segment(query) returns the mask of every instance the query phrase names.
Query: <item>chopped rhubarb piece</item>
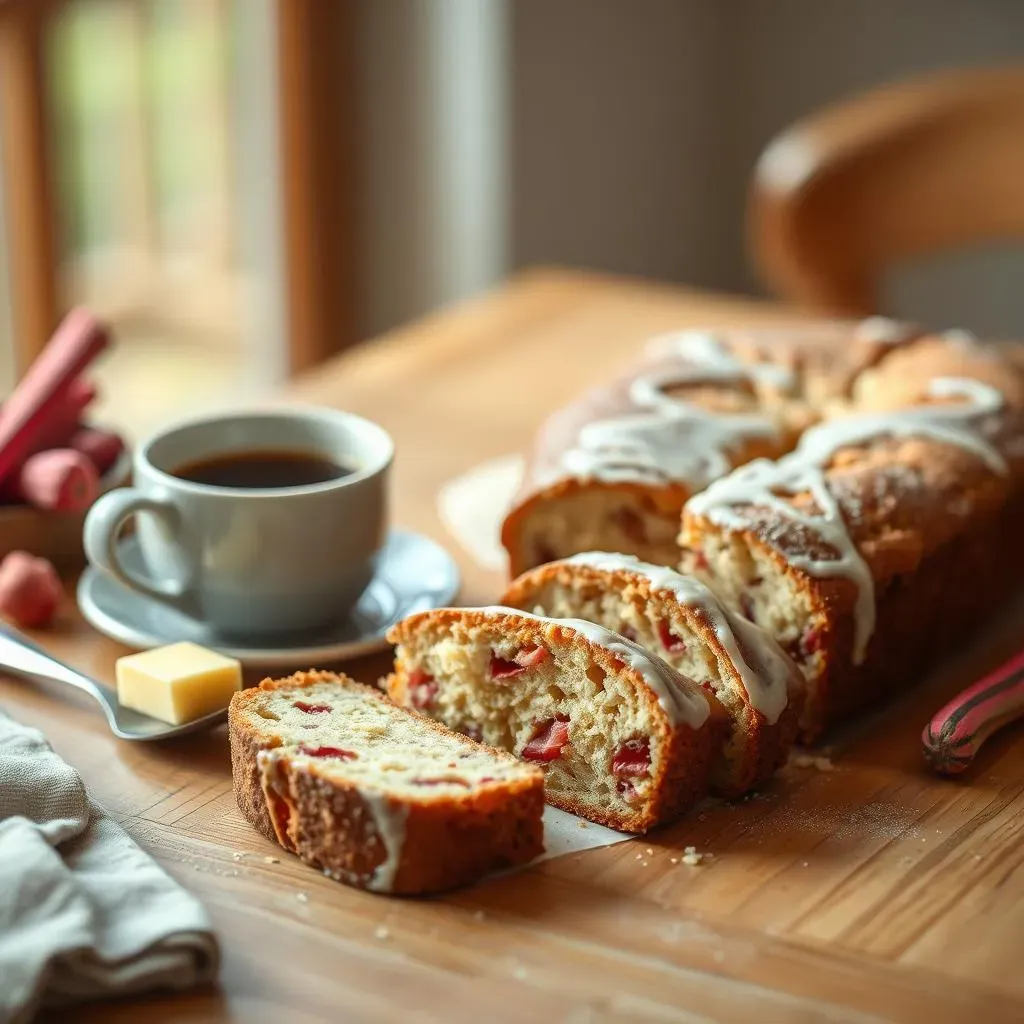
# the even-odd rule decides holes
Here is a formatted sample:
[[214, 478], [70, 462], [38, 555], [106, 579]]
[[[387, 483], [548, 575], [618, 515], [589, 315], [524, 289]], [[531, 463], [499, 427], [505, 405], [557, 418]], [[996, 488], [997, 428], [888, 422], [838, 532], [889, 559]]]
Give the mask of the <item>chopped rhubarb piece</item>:
[[537, 646], [532, 648], [525, 648], [516, 655], [514, 661], [525, 669], [528, 668], [534, 668], [542, 664], [550, 657], [550, 653], [547, 648], [541, 646]]
[[535, 646], [520, 650], [512, 660], [501, 657], [496, 653], [492, 653], [490, 664], [490, 672], [492, 679], [496, 680], [514, 677], [524, 672], [528, 669], [537, 667], [550, 657], [550, 653], [545, 647]]
[[525, 759], [543, 763], [554, 761], [560, 757], [563, 747], [569, 742], [569, 719], [561, 718], [547, 720], [539, 723], [532, 737], [521, 752], [520, 756]]
[[708, 560], [702, 552], [694, 553], [695, 564], [698, 570], [702, 571], [706, 571], [710, 568]]
[[344, 760], [352, 760], [357, 759], [357, 754], [351, 751], [336, 747], [330, 746], [307, 746], [303, 745], [299, 747], [299, 752], [310, 757], [335, 757]]
[[800, 641], [800, 650], [804, 656], [809, 656], [821, 650], [823, 643], [823, 636], [822, 631], [814, 627], [810, 627], [803, 634]]
[[667, 651], [674, 652], [685, 650], [686, 646], [685, 641], [671, 632], [671, 627], [667, 621], [661, 620], [658, 624], [657, 628], [658, 634], [662, 644]]
[[459, 729], [460, 732], [467, 737], [477, 742], [482, 742], [482, 731], [479, 725], [473, 724], [467, 724]]
[[624, 535], [631, 541], [638, 544], [647, 544], [649, 539], [644, 521], [641, 515], [632, 508], [623, 506], [613, 511], [610, 515], [611, 521], [620, 528]]
[[496, 680], [508, 678], [516, 676], [525, 671], [525, 668], [514, 661], [503, 658], [492, 652], [490, 663], [490, 672], [491, 678]]
[[313, 704], [300, 700], [293, 703], [294, 707], [303, 712], [309, 714], [316, 714], [330, 712], [331, 706], [324, 704]]
[[625, 776], [644, 776], [649, 774], [651, 761], [650, 754], [650, 741], [648, 737], [638, 737], [625, 742], [613, 755], [611, 768], [613, 774], [620, 777]]
[[431, 675], [419, 668], [415, 668], [409, 673], [408, 684], [409, 703], [415, 708], [422, 709], [428, 706], [432, 702], [439, 688]]
[[756, 615], [752, 599], [746, 594], [742, 594], [739, 599], [740, 609], [743, 616], [752, 622], [756, 622]]

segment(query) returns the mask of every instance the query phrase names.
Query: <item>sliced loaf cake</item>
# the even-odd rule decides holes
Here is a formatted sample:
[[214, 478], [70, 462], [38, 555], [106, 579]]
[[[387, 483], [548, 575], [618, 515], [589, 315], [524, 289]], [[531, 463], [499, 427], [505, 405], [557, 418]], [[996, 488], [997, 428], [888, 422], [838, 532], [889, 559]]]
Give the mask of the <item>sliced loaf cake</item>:
[[373, 891], [398, 894], [428, 893], [469, 883], [491, 871], [527, 862], [542, 852], [543, 775], [537, 767], [480, 744], [389, 702], [381, 692], [340, 675], [309, 671], [236, 693], [228, 713], [235, 795], [241, 811], [257, 829], [334, 878]]
[[505, 608], [441, 609], [412, 616], [392, 629], [388, 639], [398, 645], [395, 670], [387, 685], [394, 701], [414, 707], [453, 728], [544, 767], [546, 800], [556, 806], [620, 830], [639, 833], [676, 817], [706, 792], [710, 765], [723, 739], [726, 719], [717, 699], [640, 646], [594, 623], [572, 620], [556, 621]]
[[770, 635], [724, 605], [707, 586], [695, 579], [627, 555], [589, 552], [536, 568], [512, 582], [501, 603], [556, 618], [572, 617], [590, 620], [637, 641], [715, 695], [729, 713], [731, 730], [712, 768], [712, 788], [719, 796], [738, 797], [768, 778], [786, 758], [797, 730], [804, 696], [803, 678], [797, 667]]

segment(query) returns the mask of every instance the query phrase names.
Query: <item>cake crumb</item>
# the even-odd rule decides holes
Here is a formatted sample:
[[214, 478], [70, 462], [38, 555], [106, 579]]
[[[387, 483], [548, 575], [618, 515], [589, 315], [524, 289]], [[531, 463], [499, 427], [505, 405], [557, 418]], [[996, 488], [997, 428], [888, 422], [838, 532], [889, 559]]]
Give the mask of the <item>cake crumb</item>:
[[676, 857], [671, 857], [669, 862], [673, 864], [673, 865], [678, 864], [680, 858]]
[[271, 856], [265, 856], [264, 861], [269, 864], [275, 864], [280, 862], [278, 857]]
[[816, 756], [805, 754], [791, 754], [789, 763], [798, 768], [813, 768], [822, 772], [832, 772], [836, 767], [829, 757], [823, 756]]
[[384, 926], [379, 926], [375, 931], [375, 936], [378, 940], [385, 941], [390, 938], [390, 932], [388, 928]]
[[309, 897], [307, 893], [302, 891], [296, 893], [296, 899], [301, 903], [309, 903]]
[[233, 852], [233, 858], [236, 862], [242, 860], [245, 855], [243, 852]]
[[652, 847], [647, 847], [646, 850], [647, 855], [651, 856], [654, 852]]
[[578, 827], [582, 829], [586, 829], [588, 826], [586, 822], [582, 821], [578, 821]]
[[694, 846], [687, 846], [684, 850], [684, 854], [681, 861], [688, 866], [699, 866], [704, 859], [706, 855], [698, 852]]

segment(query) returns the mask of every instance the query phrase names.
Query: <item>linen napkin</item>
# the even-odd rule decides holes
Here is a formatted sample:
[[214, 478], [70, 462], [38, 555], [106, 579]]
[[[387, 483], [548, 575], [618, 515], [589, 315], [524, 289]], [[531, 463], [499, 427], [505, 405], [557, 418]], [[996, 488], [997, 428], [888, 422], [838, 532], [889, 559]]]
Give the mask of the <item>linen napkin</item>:
[[0, 1024], [28, 1022], [40, 1006], [117, 997], [159, 989], [182, 990], [212, 979], [218, 970], [219, 949], [204, 909], [183, 890], [89, 797], [79, 774], [56, 754], [39, 731], [20, 725], [0, 711]]

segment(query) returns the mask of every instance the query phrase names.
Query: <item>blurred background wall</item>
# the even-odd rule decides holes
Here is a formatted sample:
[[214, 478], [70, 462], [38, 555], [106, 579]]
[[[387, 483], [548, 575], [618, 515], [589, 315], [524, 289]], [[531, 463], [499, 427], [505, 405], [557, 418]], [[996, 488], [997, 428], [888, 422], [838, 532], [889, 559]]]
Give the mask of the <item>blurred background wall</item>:
[[[1024, 4], [1013, 0], [700, 0], [517, 0], [509, 5], [512, 184], [511, 263], [515, 266], [551, 261], [659, 277], [728, 290], [758, 290], [744, 251], [743, 216], [746, 186], [759, 153], [775, 133], [817, 108], [871, 87], [934, 69], [1020, 62], [1024, 56]], [[891, 285], [891, 310], [939, 325], [961, 323], [981, 332], [1009, 332], [1024, 338], [1024, 303], [1020, 298], [1024, 253], [1006, 248], [954, 255], [900, 271]]]
[[[328, 107], [316, 127], [352, 157], [355, 173], [336, 187], [355, 189], [354, 222], [328, 226], [352, 234], [356, 340], [366, 338], [493, 284], [518, 268], [539, 264], [579, 266], [731, 291], [759, 291], [745, 252], [744, 205], [750, 174], [767, 141], [795, 120], [841, 98], [928, 70], [1019, 62], [1024, 58], [1024, 3], [1014, 0], [426, 0], [323, 0], [346, 4], [345, 37], [330, 41], [339, 83], [353, 82], [352, 110]], [[88, 302], [113, 320], [123, 342], [111, 366], [108, 391], [142, 430], [168, 416], [269, 386], [287, 373], [282, 163], [286, 155], [278, 122], [277, 21], [292, 0], [66, 0], [50, 40], [51, 102], [59, 184], [63, 282], [69, 300]], [[1019, 299], [1024, 253], [996, 247], [901, 269], [891, 283], [887, 311], [931, 323], [1024, 337], [1024, 305]], [[0, 384], [12, 380], [9, 336], [0, 355]], [[161, 380], [159, 395], [128, 386], [139, 379]]]

